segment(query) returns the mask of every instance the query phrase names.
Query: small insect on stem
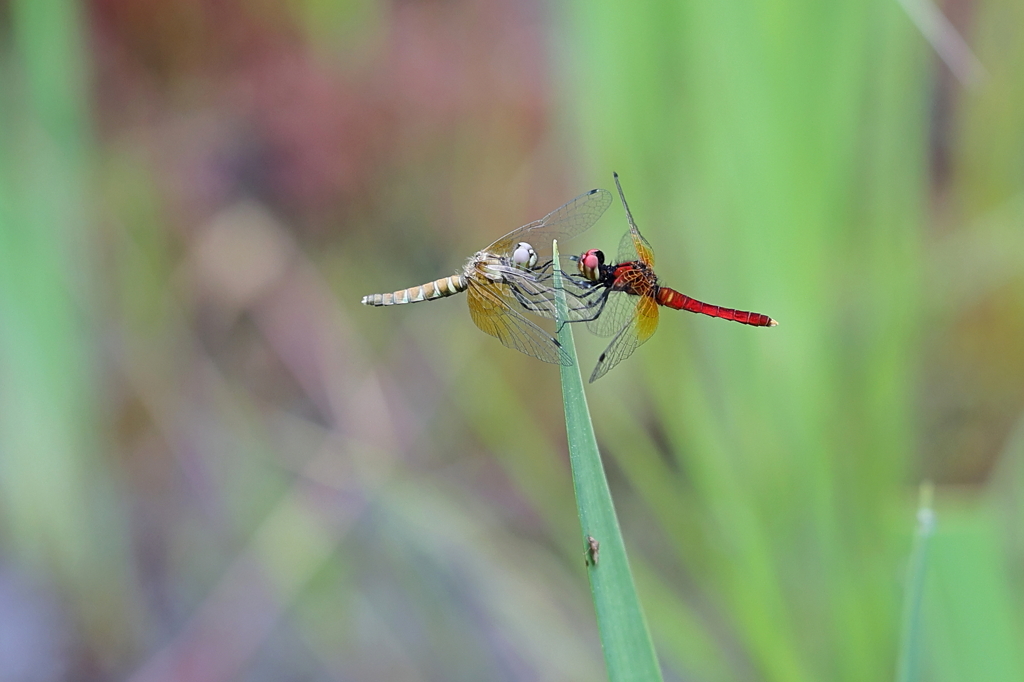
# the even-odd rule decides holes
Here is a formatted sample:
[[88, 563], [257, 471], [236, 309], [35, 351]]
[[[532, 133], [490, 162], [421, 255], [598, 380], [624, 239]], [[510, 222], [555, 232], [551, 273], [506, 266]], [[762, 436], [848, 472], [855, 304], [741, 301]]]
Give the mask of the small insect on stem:
[[597, 566], [599, 558], [599, 543], [593, 536], [587, 535], [586, 538], [587, 547], [584, 553], [585, 557], [585, 565], [590, 566]]

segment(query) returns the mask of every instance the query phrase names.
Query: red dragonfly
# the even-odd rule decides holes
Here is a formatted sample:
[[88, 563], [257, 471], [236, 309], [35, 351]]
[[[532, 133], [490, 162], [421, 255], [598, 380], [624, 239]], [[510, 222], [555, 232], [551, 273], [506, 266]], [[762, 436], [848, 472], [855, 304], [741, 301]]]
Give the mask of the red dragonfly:
[[655, 333], [659, 319], [659, 305], [761, 327], [773, 327], [779, 323], [763, 314], [726, 308], [702, 302], [659, 284], [654, 269], [654, 253], [649, 243], [640, 233], [633, 219], [616, 173], [614, 177], [630, 228], [620, 243], [617, 264], [606, 264], [603, 252], [595, 248], [571, 259], [576, 261], [580, 275], [569, 278], [567, 289], [574, 299], [570, 308], [570, 321], [584, 321], [590, 331], [598, 335], [613, 337], [608, 347], [600, 356], [589, 381], [594, 382], [631, 354]]

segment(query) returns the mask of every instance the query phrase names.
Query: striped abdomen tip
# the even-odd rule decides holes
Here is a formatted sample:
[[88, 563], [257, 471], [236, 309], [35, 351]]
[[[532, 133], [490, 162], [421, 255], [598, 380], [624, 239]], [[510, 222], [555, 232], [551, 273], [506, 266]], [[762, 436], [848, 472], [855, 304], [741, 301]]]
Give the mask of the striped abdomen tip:
[[363, 296], [362, 301], [363, 305], [382, 306], [398, 305], [418, 302], [452, 295], [463, 291], [468, 287], [465, 278], [461, 275], [456, 274], [417, 286], [389, 293], [382, 293]]
[[394, 301], [395, 293], [391, 293], [383, 294], [379, 293], [377, 294], [367, 295], [362, 298], [361, 302], [365, 305], [378, 306], [393, 305]]

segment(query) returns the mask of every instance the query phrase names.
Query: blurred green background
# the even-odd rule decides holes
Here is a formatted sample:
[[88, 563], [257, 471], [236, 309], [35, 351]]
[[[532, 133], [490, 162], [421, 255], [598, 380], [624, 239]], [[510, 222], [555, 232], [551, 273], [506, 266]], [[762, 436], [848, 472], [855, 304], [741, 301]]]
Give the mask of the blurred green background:
[[[666, 680], [862, 681], [894, 678], [918, 483], [935, 480], [938, 526], [928, 557], [920, 639], [924, 680], [1024, 680], [1024, 5], [1019, 0], [690, 2], [521, 2], [517, 0], [97, 0], [0, 2], [0, 680], [596, 680], [604, 675], [574, 511], [556, 369], [506, 349], [473, 327], [463, 298], [379, 311], [359, 305], [360, 296], [442, 277], [495, 238], [620, 173], [635, 218], [657, 252], [662, 282], [710, 302], [768, 313], [782, 324], [767, 331], [667, 310], [655, 338], [589, 390], [590, 403], [633, 565]], [[595, 228], [562, 250], [615, 249], [626, 223], [617, 202]], [[605, 344], [577, 329], [585, 377]]]

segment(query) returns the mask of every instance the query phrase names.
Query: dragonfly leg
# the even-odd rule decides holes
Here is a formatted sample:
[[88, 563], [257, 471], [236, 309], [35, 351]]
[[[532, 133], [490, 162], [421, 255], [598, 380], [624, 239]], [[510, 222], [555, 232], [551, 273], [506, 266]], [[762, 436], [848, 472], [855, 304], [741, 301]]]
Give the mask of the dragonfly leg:
[[[555, 268], [553, 259], [531, 269], [530, 273], [534, 275], [535, 280], [539, 282], [544, 282], [553, 279]], [[556, 268], [562, 277], [569, 280], [578, 286], [583, 286], [591, 284], [589, 280], [575, 273], [568, 272], [560, 268]], [[571, 258], [575, 261], [579, 258], [573, 255]]]
[[[538, 282], [545, 282], [553, 279], [554, 272], [553, 261], [549, 261], [539, 266], [534, 268], [530, 271]], [[578, 276], [565, 271], [560, 268], [556, 268], [563, 278], [569, 279], [578, 284], [580, 279]]]
[[552, 316], [553, 307], [545, 292], [540, 292], [536, 295], [542, 296], [540, 302], [527, 296], [518, 285], [512, 285], [510, 288], [514, 296], [521, 306], [527, 310], [547, 316]]
[[576, 317], [573, 319], [563, 320], [556, 331], [561, 331], [562, 325], [571, 322], [588, 322], [597, 319], [603, 311], [612, 289], [604, 287], [594, 287], [586, 293], [581, 295], [572, 294], [577, 300], [582, 301], [596, 292], [599, 297], [579, 307], [571, 307], [569, 310], [573, 313], [577, 313], [582, 311], [586, 311], [587, 315]]
[[[510, 288], [515, 298], [526, 310], [547, 316], [552, 317], [554, 313], [553, 295], [550, 289], [526, 294], [520, 286], [512, 285]], [[571, 305], [567, 300], [569, 312], [574, 313], [582, 311], [590, 311], [596, 303], [590, 303], [580, 306]], [[569, 291], [567, 295], [575, 301], [582, 301], [585, 295]]]
[[[515, 277], [507, 277], [506, 282], [517, 301], [527, 310], [550, 317], [554, 317], [553, 288], [550, 283], [554, 274], [553, 261], [549, 261], [529, 271], [520, 271], [515, 273]], [[588, 301], [588, 298], [600, 293], [602, 289], [596, 286], [589, 280], [580, 276], [567, 273], [559, 269], [561, 273], [570, 311], [577, 312], [590, 309], [594, 304]], [[573, 305], [576, 301], [584, 303], [582, 305]]]

